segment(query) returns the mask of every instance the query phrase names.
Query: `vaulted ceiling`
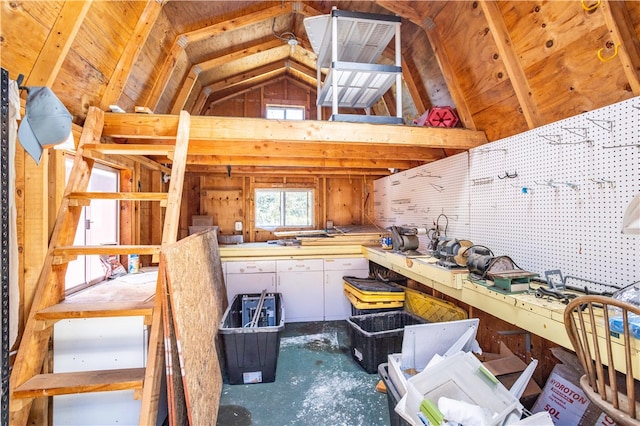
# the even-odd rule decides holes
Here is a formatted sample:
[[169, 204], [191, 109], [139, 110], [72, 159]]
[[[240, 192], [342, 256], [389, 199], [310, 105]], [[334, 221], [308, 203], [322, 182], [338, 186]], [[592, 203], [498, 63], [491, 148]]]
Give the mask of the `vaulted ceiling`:
[[[316, 94], [316, 56], [308, 40], [303, 21], [306, 17], [329, 13], [333, 6], [343, 10], [399, 15], [402, 19], [403, 114], [408, 122], [433, 106], [454, 106], [462, 128], [484, 132], [489, 141], [503, 138], [586, 111], [640, 95], [640, 2], [599, 0], [563, 1], [191, 1], [20, 1], [2, 2], [1, 30], [2, 66], [8, 69], [12, 78], [24, 73], [27, 85], [50, 85], [81, 125], [91, 104], [108, 110], [111, 104], [133, 113], [135, 106], [145, 107], [157, 114], [175, 114], [184, 109], [195, 115], [207, 115], [212, 106], [238, 94], [283, 78]], [[457, 137], [430, 145], [426, 140], [411, 152], [416, 166], [463, 150]], [[372, 110], [377, 115], [393, 114], [395, 90], [390, 90]], [[329, 154], [330, 150], [318, 150], [318, 158], [364, 156], [363, 152]], [[294, 33], [298, 43], [293, 51], [279, 34]], [[293, 165], [294, 154], [273, 162], [278, 167]], [[241, 156], [242, 149], [227, 147], [229, 160]], [[392, 45], [383, 56], [384, 61], [393, 61]], [[384, 169], [385, 163], [378, 157], [377, 169]]]

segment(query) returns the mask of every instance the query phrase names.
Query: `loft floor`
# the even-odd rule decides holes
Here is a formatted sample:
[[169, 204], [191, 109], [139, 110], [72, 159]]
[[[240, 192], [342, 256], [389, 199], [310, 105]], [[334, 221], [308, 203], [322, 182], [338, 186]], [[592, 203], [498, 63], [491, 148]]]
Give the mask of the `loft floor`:
[[283, 426], [287, 425], [346, 426], [387, 426], [390, 422], [386, 395], [376, 392], [375, 387], [380, 379], [378, 374], [368, 374], [351, 358], [349, 329], [346, 321], [328, 321], [330, 322], [287, 323], [281, 335], [280, 352], [278, 358], [275, 382], [244, 385], [230, 385], [225, 382], [223, 386], [217, 426]]

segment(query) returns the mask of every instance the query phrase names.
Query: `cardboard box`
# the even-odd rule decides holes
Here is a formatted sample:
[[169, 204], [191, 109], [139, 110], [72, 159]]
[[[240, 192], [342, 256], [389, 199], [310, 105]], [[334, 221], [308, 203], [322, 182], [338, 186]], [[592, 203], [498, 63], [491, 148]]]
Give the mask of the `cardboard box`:
[[579, 381], [582, 374], [582, 369], [576, 356], [560, 348], [553, 348], [551, 353], [563, 363], [555, 365], [540, 395], [531, 409], [532, 413], [547, 411], [550, 415], [555, 425], [613, 425], [616, 423], [592, 403], [580, 388]]

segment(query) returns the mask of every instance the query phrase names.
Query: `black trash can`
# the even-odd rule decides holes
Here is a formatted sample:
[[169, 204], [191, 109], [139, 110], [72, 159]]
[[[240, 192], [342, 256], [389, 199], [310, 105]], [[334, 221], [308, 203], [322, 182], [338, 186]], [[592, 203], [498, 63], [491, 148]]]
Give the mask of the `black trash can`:
[[408, 325], [424, 324], [428, 321], [407, 311], [403, 310], [380, 313], [351, 316], [347, 320], [350, 327], [351, 343], [351, 356], [357, 363], [369, 373], [378, 373], [378, 365], [388, 361], [388, 354], [401, 352], [404, 327]]
[[281, 333], [284, 328], [284, 307], [281, 293], [267, 293], [261, 310], [257, 317], [256, 325], [251, 328], [250, 323], [256, 310], [261, 294], [237, 294], [223, 316], [219, 328], [219, 332], [224, 349], [225, 362], [229, 384], [244, 384], [274, 382], [275, 378]]

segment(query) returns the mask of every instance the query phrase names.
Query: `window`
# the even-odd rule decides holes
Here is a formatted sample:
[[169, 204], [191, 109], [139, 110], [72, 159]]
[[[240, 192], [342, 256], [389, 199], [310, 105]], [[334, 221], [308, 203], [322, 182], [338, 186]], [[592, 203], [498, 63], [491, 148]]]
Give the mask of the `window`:
[[255, 226], [263, 228], [288, 227], [309, 227], [313, 226], [313, 190], [309, 189], [256, 189], [255, 194]]
[[290, 106], [280, 106], [268, 105], [266, 108], [266, 118], [269, 119], [300, 120], [304, 120], [304, 107]]
[[[90, 245], [117, 244], [119, 237], [119, 204], [117, 200], [110, 200], [93, 200], [89, 206], [83, 206], [75, 237], [74, 245]], [[66, 290], [86, 284], [91, 284], [104, 279], [105, 271], [98, 255], [89, 255], [87, 256], [79, 256], [76, 260], [69, 262], [66, 275]], [[117, 192], [119, 187], [119, 171], [99, 164], [95, 164], [92, 171], [87, 191], [101, 192]], [[74, 159], [67, 157], [65, 160], [67, 180], [70, 174]]]

